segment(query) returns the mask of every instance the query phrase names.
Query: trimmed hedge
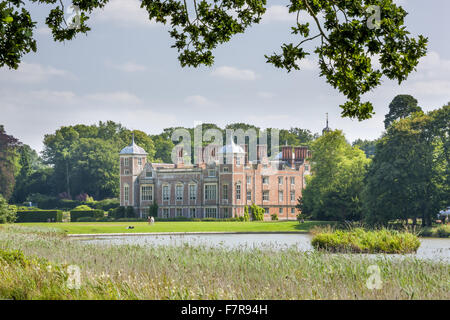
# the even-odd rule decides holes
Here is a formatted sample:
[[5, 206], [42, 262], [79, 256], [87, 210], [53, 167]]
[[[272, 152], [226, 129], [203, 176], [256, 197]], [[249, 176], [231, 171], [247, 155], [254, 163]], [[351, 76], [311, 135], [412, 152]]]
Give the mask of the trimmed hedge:
[[74, 210], [70, 211], [70, 220], [71, 222], [75, 222], [78, 221], [79, 218], [103, 218], [104, 216], [104, 211], [102, 210], [82, 210], [84, 211], [78, 210]]
[[61, 210], [28, 210], [24, 211], [17, 211], [17, 217], [16, 221], [17, 223], [24, 222], [48, 222], [48, 218], [49, 219], [53, 222], [62, 222], [62, 218], [63, 214]]

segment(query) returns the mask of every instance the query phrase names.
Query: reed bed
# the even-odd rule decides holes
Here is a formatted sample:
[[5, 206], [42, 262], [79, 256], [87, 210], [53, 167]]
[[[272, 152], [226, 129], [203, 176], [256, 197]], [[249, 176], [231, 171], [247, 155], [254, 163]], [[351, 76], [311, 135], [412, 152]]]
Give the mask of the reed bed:
[[[36, 262], [24, 265], [0, 260], [0, 298], [27, 299], [450, 299], [450, 265], [444, 262], [423, 261], [410, 257], [396, 259], [386, 256], [369, 257], [362, 255], [347, 255], [318, 252], [300, 252], [293, 248], [280, 251], [271, 248], [257, 249], [242, 248], [238, 249], [214, 248], [199, 246], [170, 246], [104, 245], [84, 244], [79, 241], [69, 239], [60, 233], [15, 226], [0, 227], [0, 250], [6, 251], [17, 250], [24, 254], [24, 259]], [[81, 270], [81, 286], [78, 290], [67, 287], [69, 265], [77, 265]], [[370, 289], [366, 282], [373, 275], [369, 272], [374, 265], [380, 270], [381, 289]], [[32, 259], [39, 256], [40, 260]]]

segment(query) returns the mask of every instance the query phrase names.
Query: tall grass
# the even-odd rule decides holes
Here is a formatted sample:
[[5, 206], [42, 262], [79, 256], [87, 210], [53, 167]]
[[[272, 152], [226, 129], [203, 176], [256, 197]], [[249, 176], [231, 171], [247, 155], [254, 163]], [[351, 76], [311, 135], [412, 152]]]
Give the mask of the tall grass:
[[[24, 299], [450, 299], [450, 266], [443, 262], [423, 261], [408, 257], [400, 260], [383, 256], [372, 258], [362, 255], [339, 255], [320, 252], [300, 252], [294, 248], [281, 251], [269, 248], [261, 249], [234, 249], [188, 246], [173, 247], [169, 246], [107, 245], [84, 244], [76, 240], [71, 240], [57, 233], [42, 232], [38, 229], [30, 230], [24, 227], [0, 228], [0, 250], [21, 250], [27, 259], [34, 256], [47, 259], [56, 269], [62, 271], [53, 273], [38, 264], [22, 265], [0, 261], [0, 297]], [[75, 264], [81, 268], [81, 289], [68, 289], [65, 283], [67, 279], [66, 265]], [[382, 289], [372, 290], [365, 285], [370, 275], [368, 271], [370, 265], [377, 265], [381, 270]]]
[[348, 230], [334, 230], [329, 227], [325, 229], [314, 229], [313, 234], [312, 245], [317, 249], [332, 252], [357, 253], [377, 253], [398, 254], [415, 253], [420, 246], [420, 241], [417, 235], [409, 232], [385, 229], [371, 230], [366, 230], [362, 228], [352, 228]]

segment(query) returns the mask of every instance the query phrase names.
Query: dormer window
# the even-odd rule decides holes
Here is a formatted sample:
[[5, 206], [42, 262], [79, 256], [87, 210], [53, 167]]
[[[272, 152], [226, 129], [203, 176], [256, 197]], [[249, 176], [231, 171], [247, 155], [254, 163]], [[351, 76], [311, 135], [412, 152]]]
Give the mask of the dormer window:
[[215, 170], [208, 170], [208, 177], [215, 177], [216, 175], [216, 174]]
[[148, 178], [152, 178], [153, 176], [152, 171], [147, 171], [146, 174], [147, 179]]

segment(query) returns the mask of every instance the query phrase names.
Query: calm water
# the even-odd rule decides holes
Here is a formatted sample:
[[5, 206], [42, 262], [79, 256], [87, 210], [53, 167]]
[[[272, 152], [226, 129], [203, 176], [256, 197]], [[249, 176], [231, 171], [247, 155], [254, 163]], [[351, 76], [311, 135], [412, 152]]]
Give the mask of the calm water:
[[[314, 250], [311, 244], [311, 236], [307, 234], [203, 234], [201, 235], [160, 235], [126, 236], [100, 236], [93, 239], [79, 240], [86, 243], [116, 245], [120, 245], [125, 244], [158, 246], [163, 245], [181, 245], [185, 244], [196, 245], [202, 245], [215, 247], [236, 248], [273, 248], [281, 250], [294, 246], [301, 251], [310, 251]], [[421, 238], [421, 246], [416, 254], [406, 256], [415, 256], [422, 259], [443, 260], [450, 263], [450, 239], [430, 238]], [[370, 257], [376, 255], [366, 255]]]

